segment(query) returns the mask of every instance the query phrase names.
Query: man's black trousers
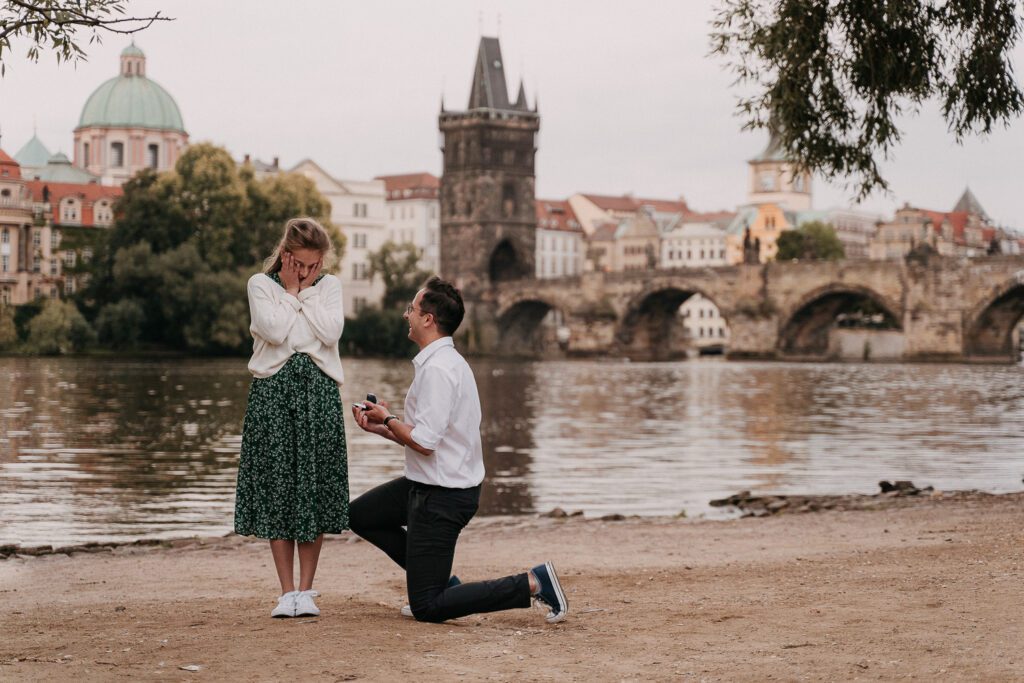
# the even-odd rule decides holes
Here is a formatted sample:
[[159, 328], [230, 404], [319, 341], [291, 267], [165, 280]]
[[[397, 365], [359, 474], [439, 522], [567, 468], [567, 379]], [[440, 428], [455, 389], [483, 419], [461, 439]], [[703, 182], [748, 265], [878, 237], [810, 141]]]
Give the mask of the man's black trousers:
[[486, 581], [467, 583], [448, 588], [458, 536], [477, 511], [481, 486], [465, 489], [456, 489], [422, 484], [402, 477], [383, 484], [363, 494], [350, 504], [350, 526], [353, 531], [382, 550], [406, 571], [409, 603], [416, 620], [438, 622], [471, 614], [529, 607], [531, 599], [527, 573]]

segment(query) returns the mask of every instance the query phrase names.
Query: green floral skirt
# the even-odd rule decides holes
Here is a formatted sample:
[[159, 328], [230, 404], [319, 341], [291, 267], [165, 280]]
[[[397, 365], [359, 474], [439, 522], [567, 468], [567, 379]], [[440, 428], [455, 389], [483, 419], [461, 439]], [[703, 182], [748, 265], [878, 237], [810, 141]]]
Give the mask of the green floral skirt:
[[346, 444], [342, 406], [338, 385], [314, 364], [309, 355], [297, 353], [274, 376], [252, 379], [244, 422], [235, 502], [235, 530], [237, 534], [272, 539], [288, 539], [304, 542], [314, 541], [321, 533], [339, 533], [349, 528], [349, 495]]

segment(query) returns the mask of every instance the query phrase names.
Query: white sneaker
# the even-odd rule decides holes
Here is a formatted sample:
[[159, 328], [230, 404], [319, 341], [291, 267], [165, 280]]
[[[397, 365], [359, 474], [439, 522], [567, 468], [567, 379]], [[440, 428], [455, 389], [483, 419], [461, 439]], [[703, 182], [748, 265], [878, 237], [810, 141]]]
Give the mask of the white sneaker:
[[271, 616], [275, 618], [293, 617], [296, 616], [296, 598], [299, 594], [299, 591], [291, 591], [280, 596], [278, 604], [271, 612]]
[[294, 616], [320, 616], [320, 611], [312, 598], [321, 596], [316, 590], [298, 591], [295, 601], [295, 611]]

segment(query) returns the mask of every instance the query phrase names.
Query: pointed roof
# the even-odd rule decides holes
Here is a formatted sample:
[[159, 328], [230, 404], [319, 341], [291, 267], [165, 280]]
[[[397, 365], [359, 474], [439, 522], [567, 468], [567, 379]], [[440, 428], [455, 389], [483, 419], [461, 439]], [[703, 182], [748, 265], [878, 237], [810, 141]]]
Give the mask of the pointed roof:
[[966, 187], [964, 192], [953, 208], [952, 212], [964, 212], [976, 215], [982, 218], [987, 222], [989, 218], [983, 207], [968, 187]]
[[468, 109], [496, 109], [507, 110], [511, 108], [508, 96], [508, 91], [499, 41], [497, 37], [481, 37], [471, 90]]
[[45, 146], [35, 133], [32, 137], [14, 156], [18, 163], [25, 167], [44, 167], [52, 154]]
[[21, 179], [21, 174], [20, 165], [5, 152], [0, 148], [0, 178], [15, 179]]
[[521, 79], [520, 82], [519, 89], [517, 99], [513, 107], [518, 110], [528, 111], [528, 107], [527, 102], [525, 91], [524, 84]]

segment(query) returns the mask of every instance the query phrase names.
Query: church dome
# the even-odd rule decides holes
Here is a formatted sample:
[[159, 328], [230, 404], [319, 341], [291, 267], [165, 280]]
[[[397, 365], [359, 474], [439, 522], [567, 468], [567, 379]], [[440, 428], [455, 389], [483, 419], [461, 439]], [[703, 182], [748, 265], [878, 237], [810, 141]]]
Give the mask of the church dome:
[[78, 128], [98, 127], [107, 128], [141, 128], [185, 132], [180, 110], [171, 95], [162, 87], [145, 76], [145, 55], [134, 43], [121, 52], [121, 71], [120, 75], [101, 84], [86, 101], [81, 114]]

